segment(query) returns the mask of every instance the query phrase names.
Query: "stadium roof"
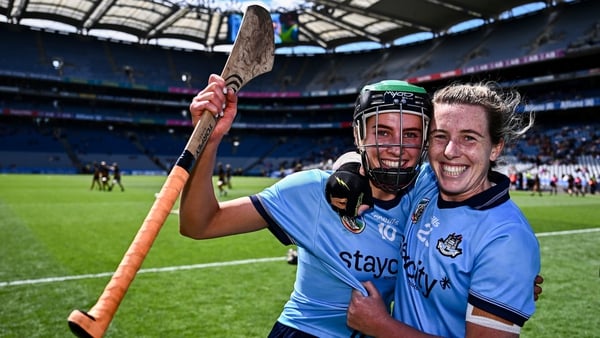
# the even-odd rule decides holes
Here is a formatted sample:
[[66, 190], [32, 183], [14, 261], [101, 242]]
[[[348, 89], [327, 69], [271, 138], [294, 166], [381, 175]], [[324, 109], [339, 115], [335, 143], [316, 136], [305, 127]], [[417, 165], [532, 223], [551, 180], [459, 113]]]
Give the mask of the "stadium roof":
[[[418, 33], [442, 34], [457, 24], [475, 19], [490, 21], [513, 8], [533, 2], [530, 0], [318, 0], [300, 2], [294, 10], [298, 12], [299, 32], [298, 41], [293, 45], [313, 45], [331, 51], [342, 45], [358, 42], [374, 42], [385, 46], [400, 38]], [[238, 1], [220, 1], [231, 5], [227, 8], [216, 8], [214, 0], [198, 0], [194, 2], [178, 0], [0, 0], [0, 14], [5, 16], [8, 22], [19, 23], [24, 19], [40, 19], [54, 21], [73, 26], [75, 31], [84, 34], [96, 29], [111, 30], [131, 34], [142, 44], [166, 38], [194, 42], [211, 51], [215, 46], [228, 44], [229, 13], [242, 12], [241, 5], [236, 9], [232, 4], [242, 4]], [[271, 8], [271, 13], [284, 13], [291, 9]], [[552, 1], [545, 0], [546, 5]]]

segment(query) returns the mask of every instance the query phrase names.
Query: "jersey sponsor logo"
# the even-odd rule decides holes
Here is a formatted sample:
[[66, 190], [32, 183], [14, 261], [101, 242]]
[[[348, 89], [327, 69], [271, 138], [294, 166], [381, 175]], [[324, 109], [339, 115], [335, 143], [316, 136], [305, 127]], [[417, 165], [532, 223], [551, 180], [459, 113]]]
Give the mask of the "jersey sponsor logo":
[[366, 225], [364, 221], [359, 217], [355, 217], [341, 216], [340, 218], [342, 223], [347, 230], [355, 234], [359, 234], [360, 233], [365, 229]]
[[429, 275], [429, 273], [425, 271], [426, 268], [421, 260], [416, 261], [407, 254], [407, 243], [403, 242], [401, 250], [401, 255], [403, 263], [403, 267], [408, 285], [420, 291], [424, 297], [428, 298], [436, 284], [438, 284], [438, 280]]
[[428, 204], [431, 200], [428, 198], [423, 198], [418, 204], [413, 213], [411, 217], [411, 220], [414, 225], [419, 220]]
[[444, 239], [440, 238], [437, 243], [436, 249], [444, 256], [454, 258], [462, 253], [462, 249], [458, 247], [462, 240], [462, 235], [456, 235], [455, 233], [451, 233]]
[[372, 273], [374, 278], [380, 278], [384, 274], [394, 278], [398, 272], [398, 259], [385, 257], [384, 258], [376, 256], [362, 254], [360, 250], [358, 250], [353, 253], [345, 251], [340, 252], [339, 256], [348, 268], [356, 271], [363, 272]]
[[[436, 285], [443, 290], [452, 289], [452, 282], [448, 276], [438, 276], [439, 279], [434, 277], [426, 264], [422, 260], [409, 256], [407, 248], [407, 243], [408, 239], [404, 237], [401, 249], [402, 264], [408, 285], [417, 290], [426, 298], [430, 296]], [[437, 241], [433, 240], [431, 242], [442, 255], [453, 258], [461, 254], [463, 250], [459, 246], [462, 241], [462, 236], [452, 232], [445, 239], [441, 238]], [[419, 244], [428, 248], [430, 245], [430, 237], [435, 228], [440, 228], [440, 219], [434, 215], [428, 220], [421, 220], [415, 235]], [[414, 223], [420, 219], [429, 200], [423, 199], [419, 204], [412, 217]], [[423, 251], [429, 249], [419, 249]]]

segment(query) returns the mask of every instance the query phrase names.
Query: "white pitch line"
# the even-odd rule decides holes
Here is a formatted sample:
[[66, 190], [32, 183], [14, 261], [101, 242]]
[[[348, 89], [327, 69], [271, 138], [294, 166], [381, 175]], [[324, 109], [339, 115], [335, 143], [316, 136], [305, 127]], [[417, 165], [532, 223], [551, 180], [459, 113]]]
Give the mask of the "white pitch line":
[[[285, 259], [285, 257], [273, 257], [269, 258], [265, 258], [241, 260], [225, 262], [218, 262], [179, 266], [175, 266], [159, 268], [152, 268], [142, 269], [137, 272], [138, 274], [147, 273], [154, 273], [189, 270], [225, 266], [260, 263], [276, 261]], [[47, 283], [60, 282], [74, 280], [109, 277], [115, 273], [113, 272], [103, 272], [105, 273], [90, 274], [56, 277], [51, 277], [36, 279], [20, 280], [5, 282], [0, 282], [0, 288], [9, 286], [28, 285]], [[561, 231], [537, 233], [536, 236], [541, 237], [565, 235], [578, 234], [584, 233], [599, 232], [600, 228], [591, 228], [589, 229], [585, 229]]]
[[[191, 265], [175, 266], [159, 268], [153, 268], [141, 269], [137, 272], [138, 274], [147, 273], [154, 273], [187, 270], [236, 265], [250, 264], [277, 261], [282, 261], [287, 257], [277, 257], [241, 260], [224, 262], [218, 262], [198, 264]], [[28, 285], [47, 283], [60, 282], [74, 280], [109, 277], [115, 273], [113, 272], [105, 272], [103, 273], [78, 275], [68, 276], [52, 277], [36, 279], [20, 280], [5, 282], [0, 282], [0, 288], [9, 286]]]
[[561, 235], [579, 234], [584, 233], [599, 232], [600, 228], [591, 228], [589, 229], [569, 230], [563, 231], [547, 232], [537, 233], [536, 236], [539, 237], [543, 237]]

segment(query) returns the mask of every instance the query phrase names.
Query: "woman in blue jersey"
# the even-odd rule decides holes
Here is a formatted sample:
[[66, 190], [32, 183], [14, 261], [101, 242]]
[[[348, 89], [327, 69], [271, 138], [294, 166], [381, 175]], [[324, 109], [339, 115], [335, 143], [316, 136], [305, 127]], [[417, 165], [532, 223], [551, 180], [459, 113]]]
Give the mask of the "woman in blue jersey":
[[540, 270], [539, 244], [527, 220], [509, 196], [509, 178], [493, 170], [505, 145], [527, 131], [533, 123], [532, 115], [515, 113], [521, 97], [517, 92], [504, 92], [493, 83], [451, 85], [437, 91], [433, 98], [434, 112], [429, 134], [428, 164], [424, 165], [412, 189], [401, 202], [407, 203], [411, 217], [407, 220], [401, 251], [400, 266], [392, 318], [380, 298], [377, 287], [368, 282], [364, 284], [370, 296], [354, 291], [348, 314], [348, 325], [366, 334], [378, 337], [421, 336], [468, 337], [518, 337], [523, 325], [535, 311], [533, 281]]
[[217, 202], [212, 184], [212, 175], [219, 143], [230, 128], [237, 113], [237, 98], [234, 92], [226, 89], [225, 82], [220, 76], [211, 75], [208, 85], [191, 101], [190, 110], [195, 125], [205, 110], [221, 116], [210, 137], [202, 154], [195, 164], [183, 190], [180, 202], [180, 233], [195, 239], [205, 239], [249, 232], [267, 228], [284, 244], [298, 245], [298, 269], [293, 291], [269, 337], [350, 337], [359, 334], [346, 325], [346, 313], [353, 288], [367, 293], [360, 282], [371, 281], [379, 290], [386, 303], [391, 303], [399, 266], [398, 258], [403, 222], [399, 221], [401, 191], [413, 182], [417, 174], [426, 141], [424, 135], [430, 115], [430, 101], [424, 89], [401, 81], [387, 81], [365, 86], [358, 97], [354, 117], [355, 142], [369, 172], [369, 180], [359, 181], [358, 185], [370, 185], [371, 189], [358, 188], [369, 193], [353, 195], [355, 206], [365, 202], [375, 205], [370, 213], [361, 217], [346, 217], [343, 212], [346, 205], [334, 212], [328, 202], [336, 203], [336, 190], [323, 195], [330, 173], [320, 170], [309, 170], [291, 174], [263, 191], [254, 195], [224, 202]]

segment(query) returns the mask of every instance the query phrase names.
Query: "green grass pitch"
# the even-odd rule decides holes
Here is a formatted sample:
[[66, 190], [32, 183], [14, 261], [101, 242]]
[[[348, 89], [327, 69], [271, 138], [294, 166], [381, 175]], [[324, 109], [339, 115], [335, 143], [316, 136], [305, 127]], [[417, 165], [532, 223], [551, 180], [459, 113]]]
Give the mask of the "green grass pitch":
[[[110, 192], [90, 191], [91, 176], [31, 175], [0, 175], [0, 337], [71, 337], [66, 318], [74, 309], [89, 310], [96, 302], [140, 227], [165, 179], [159, 176], [124, 176], [125, 193], [118, 189]], [[280, 245], [268, 231], [197, 242], [179, 235], [177, 217], [174, 213], [167, 220], [111, 323], [104, 337], [265, 337], [276, 319], [293, 286], [295, 267], [287, 264], [284, 259], [287, 248]], [[523, 329], [522, 337], [598, 337], [600, 300], [600, 195], [573, 198], [561, 192], [558, 196], [531, 196], [525, 192], [513, 192], [512, 196], [527, 216], [539, 237], [542, 253], [543, 292], [536, 313]], [[267, 178], [234, 177], [228, 198], [251, 194], [274, 182]]]

